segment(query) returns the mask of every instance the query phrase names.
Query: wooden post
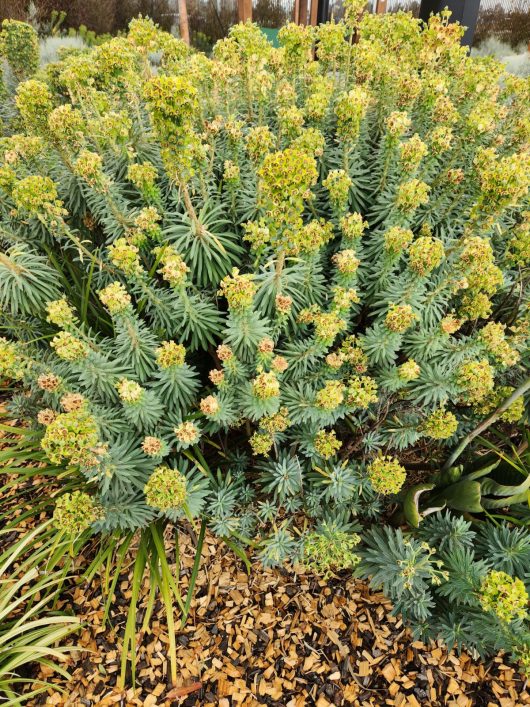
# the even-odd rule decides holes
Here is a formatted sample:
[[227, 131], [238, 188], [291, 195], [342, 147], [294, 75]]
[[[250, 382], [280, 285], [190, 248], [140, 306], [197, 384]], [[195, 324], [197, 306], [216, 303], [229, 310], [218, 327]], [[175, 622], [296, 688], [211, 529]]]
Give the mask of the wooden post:
[[299, 20], [299, 24], [303, 25], [307, 25], [308, 19], [308, 0], [300, 0]]
[[252, 0], [238, 0], [238, 16], [240, 22], [252, 21]]
[[375, 12], [378, 14], [385, 14], [387, 10], [387, 0], [376, 0]]
[[186, 0], [178, 0], [179, 15], [179, 19], [180, 37], [186, 44], [190, 45], [189, 23], [188, 18], [187, 7]]
[[300, 0], [296, 0], [294, 1], [293, 14], [293, 20], [295, 24], [299, 24], [300, 8]]
[[316, 26], [317, 22], [318, 0], [310, 0], [311, 4], [310, 9], [310, 17], [309, 21], [310, 25], [315, 26]]

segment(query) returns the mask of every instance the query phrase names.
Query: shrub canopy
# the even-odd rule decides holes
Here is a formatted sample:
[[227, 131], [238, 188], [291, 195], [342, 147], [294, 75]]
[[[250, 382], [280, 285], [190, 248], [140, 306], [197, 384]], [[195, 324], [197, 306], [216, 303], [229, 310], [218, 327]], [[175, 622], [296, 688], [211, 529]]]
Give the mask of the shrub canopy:
[[[236, 25], [209, 57], [195, 52], [145, 18], [132, 21], [128, 34], [83, 51], [73, 51], [18, 84], [5, 110], [5, 132], [0, 144], [0, 237], [4, 249], [0, 257], [1, 373], [24, 382], [25, 392], [12, 401], [14, 414], [34, 420], [49, 460], [78, 469], [86, 480], [86, 495], [69, 497], [56, 521], [67, 516], [69, 527], [136, 529], [160, 515], [172, 520], [205, 515], [214, 533], [246, 541], [270, 520], [276, 529], [262, 544], [262, 559], [270, 564], [301, 554], [307, 535], [294, 532], [299, 510], [324, 527], [349, 531], [357, 513], [375, 514], [406, 482], [405, 461], [420, 448], [423, 458], [442, 459], [445, 449], [506, 397], [523, 375], [530, 325], [527, 282], [530, 259], [530, 81], [508, 76], [492, 58], [470, 58], [459, 42], [463, 30], [444, 15], [432, 17], [427, 27], [406, 13], [359, 17], [351, 2], [344, 21], [313, 28], [290, 24], [280, 30], [280, 49], [273, 48], [255, 24]], [[5, 37], [15, 44], [12, 25]]]

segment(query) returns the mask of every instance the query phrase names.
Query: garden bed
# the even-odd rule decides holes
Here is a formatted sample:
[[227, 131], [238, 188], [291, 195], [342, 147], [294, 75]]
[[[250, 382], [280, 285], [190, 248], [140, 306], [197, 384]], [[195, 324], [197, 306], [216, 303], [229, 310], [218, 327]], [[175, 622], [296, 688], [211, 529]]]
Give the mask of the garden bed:
[[[290, 707], [340, 705], [497, 705], [503, 707], [530, 704], [526, 683], [499, 656], [486, 662], [472, 659], [467, 653], [457, 656], [439, 644], [426, 645], [412, 639], [399, 618], [392, 615], [390, 603], [380, 594], [371, 592], [365, 584], [344, 578], [323, 582], [292, 570], [265, 570], [256, 564], [248, 576], [239, 560], [214, 538], [208, 535], [203, 551], [202, 562], [188, 625], [177, 634], [179, 685], [176, 689], [168, 687], [167, 628], [162, 604], [157, 605], [150, 629], [140, 636], [136, 687], [123, 691], [115, 688], [120, 668], [121, 639], [126, 621], [131, 590], [127, 572], [120, 578], [107, 627], [103, 625], [103, 595], [100, 581], [68, 588], [66, 595], [71, 606], [87, 625], [71, 642], [83, 647], [69, 656], [70, 681], [44, 671], [39, 675], [58, 685], [32, 704], [72, 705], [88, 707], [112, 705], [192, 705], [228, 707], [232, 705], [269, 705]], [[182, 579], [184, 585], [193, 563], [193, 545], [186, 534], [181, 543]], [[147, 603], [149, 582], [145, 581], [141, 607]]]

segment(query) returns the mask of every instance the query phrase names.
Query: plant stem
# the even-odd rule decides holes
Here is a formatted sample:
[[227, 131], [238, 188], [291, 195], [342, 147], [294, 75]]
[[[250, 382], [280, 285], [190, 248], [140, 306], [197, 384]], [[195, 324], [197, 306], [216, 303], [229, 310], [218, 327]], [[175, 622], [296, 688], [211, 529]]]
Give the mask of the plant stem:
[[502, 414], [519, 398], [525, 394], [530, 388], [530, 376], [488, 417], [484, 420], [470, 432], [465, 436], [458, 446], [449, 457], [443, 466], [442, 471], [446, 471], [451, 467], [474, 438], [481, 434], [499, 419]]
[[201, 524], [191, 576], [184, 606], [182, 613], [181, 624], [181, 630], [185, 626], [189, 613], [194, 592], [200, 564], [206, 529], [206, 519], [203, 517]]

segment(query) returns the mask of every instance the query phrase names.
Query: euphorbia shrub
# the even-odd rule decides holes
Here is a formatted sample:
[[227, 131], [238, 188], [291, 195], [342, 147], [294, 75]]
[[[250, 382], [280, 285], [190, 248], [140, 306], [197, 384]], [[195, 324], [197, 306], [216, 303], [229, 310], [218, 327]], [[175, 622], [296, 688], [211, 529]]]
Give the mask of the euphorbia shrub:
[[[143, 19], [132, 21], [128, 35], [66, 56], [18, 85], [12, 102], [16, 111], [1, 142], [0, 300], [5, 338], [0, 346], [3, 376], [22, 380], [26, 392], [14, 398], [13, 413], [33, 419], [49, 459], [82, 470], [88, 494], [63, 501], [56, 521], [78, 529], [85, 523], [101, 530], [138, 528], [161, 516], [171, 519], [205, 516], [214, 533], [246, 542], [272, 521], [273, 531], [262, 543], [262, 559], [271, 564], [306, 552], [309, 564], [336, 557], [347, 568], [356, 558], [345, 536], [359, 512], [374, 514], [406, 483], [406, 449], [436, 460], [519, 382], [530, 321], [525, 291], [530, 257], [530, 82], [509, 76], [490, 58], [470, 58], [459, 42], [463, 30], [444, 15], [432, 17], [427, 27], [406, 13], [358, 18], [361, 3], [350, 2], [345, 21], [312, 28], [289, 24], [280, 31], [280, 49], [274, 49], [254, 24], [234, 26], [209, 59]], [[154, 51], [162, 58], [155, 71], [149, 57]]]

